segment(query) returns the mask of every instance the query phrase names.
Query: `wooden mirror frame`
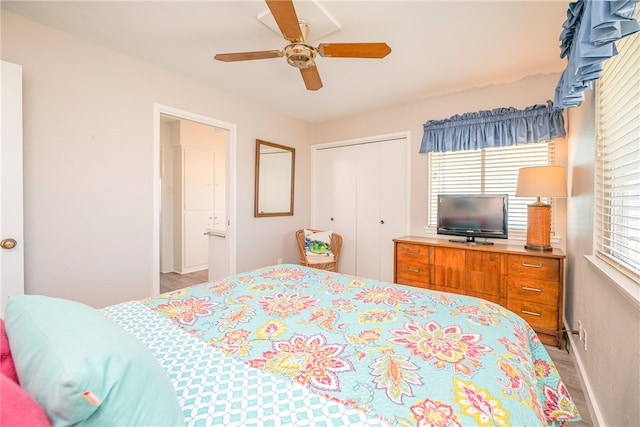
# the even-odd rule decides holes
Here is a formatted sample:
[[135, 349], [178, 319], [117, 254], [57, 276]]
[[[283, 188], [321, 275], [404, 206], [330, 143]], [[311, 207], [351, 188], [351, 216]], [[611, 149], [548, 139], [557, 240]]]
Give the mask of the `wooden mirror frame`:
[[[255, 174], [254, 217], [292, 216], [294, 213], [294, 189], [295, 167], [295, 148], [285, 146], [258, 139], [256, 141]], [[275, 203], [279, 203], [278, 209], [267, 210], [264, 206], [265, 202], [267, 184], [276, 184], [275, 187], [280, 183], [278, 181], [283, 184], [276, 189], [277, 193], [273, 195], [278, 199]], [[288, 167], [286, 167], [287, 159], [285, 158], [279, 165], [275, 162], [268, 162], [260, 155], [266, 155], [265, 151], [271, 151], [271, 154], [290, 154], [291, 167], [289, 177], [290, 184], [286, 183]], [[275, 167], [271, 174], [267, 168], [272, 166], [273, 164]], [[285, 205], [288, 198], [288, 211]], [[264, 188], [259, 187], [262, 181]], [[264, 181], [271, 178], [271, 182]], [[279, 171], [279, 175], [273, 174]]]

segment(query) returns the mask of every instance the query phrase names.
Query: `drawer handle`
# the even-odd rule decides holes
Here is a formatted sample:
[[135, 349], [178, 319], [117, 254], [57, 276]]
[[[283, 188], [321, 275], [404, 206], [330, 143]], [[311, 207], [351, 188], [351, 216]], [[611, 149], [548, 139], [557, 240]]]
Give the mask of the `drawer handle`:
[[535, 264], [531, 264], [524, 262], [526, 261], [521, 261], [521, 265], [525, 267], [540, 268], [542, 268], [542, 263]]
[[420, 249], [412, 250], [411, 250], [407, 248], [405, 248], [405, 250], [407, 253], [411, 253], [416, 254], [420, 253]]
[[521, 287], [523, 290], [535, 292], [542, 292], [542, 289], [540, 288], [534, 288], [528, 287], [524, 285], [521, 286]]
[[540, 317], [541, 315], [541, 313], [539, 312], [533, 312], [522, 309], [521, 308], [521, 313], [535, 316]]
[[418, 269], [412, 269], [408, 267], [405, 267], [405, 270], [410, 272], [417, 273], [421, 270]]

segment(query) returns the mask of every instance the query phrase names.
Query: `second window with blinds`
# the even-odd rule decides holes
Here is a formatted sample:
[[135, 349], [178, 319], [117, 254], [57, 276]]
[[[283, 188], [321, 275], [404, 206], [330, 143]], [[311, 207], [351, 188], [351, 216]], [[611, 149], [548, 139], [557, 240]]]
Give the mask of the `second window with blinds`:
[[[437, 209], [437, 194], [509, 194], [509, 231], [510, 235], [526, 234], [527, 222], [527, 204], [534, 202], [536, 198], [515, 198], [515, 193], [519, 168], [525, 167], [549, 165], [555, 164], [555, 141], [467, 151], [447, 152], [429, 152], [429, 227], [435, 230]], [[554, 232], [553, 219], [553, 198], [544, 202], [552, 204], [552, 236]]]

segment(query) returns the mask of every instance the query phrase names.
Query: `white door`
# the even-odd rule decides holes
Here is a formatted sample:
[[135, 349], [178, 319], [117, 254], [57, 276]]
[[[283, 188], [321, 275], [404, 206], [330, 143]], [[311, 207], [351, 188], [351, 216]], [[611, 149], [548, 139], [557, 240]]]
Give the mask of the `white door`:
[[381, 166], [384, 162], [380, 154], [380, 143], [372, 143], [352, 147], [357, 151], [357, 162], [354, 168], [357, 170], [357, 179], [356, 214], [357, 218], [356, 233], [356, 274], [364, 277], [378, 279], [379, 275], [380, 254], [379, 252], [381, 219], [380, 214], [381, 196], [380, 192], [381, 178]]
[[408, 217], [408, 140], [405, 136], [393, 139], [349, 144], [342, 146], [317, 149], [315, 156], [314, 181], [315, 195], [313, 224], [318, 228], [335, 230], [343, 235], [343, 243], [339, 267], [339, 272], [387, 281], [393, 281], [393, 238], [405, 235], [407, 231]]
[[381, 164], [380, 183], [380, 214], [379, 254], [380, 258], [379, 267], [379, 279], [388, 282], [393, 282], [394, 243], [393, 239], [406, 235], [408, 231], [409, 217], [408, 211], [409, 207], [409, 170], [408, 157], [410, 148], [407, 137], [380, 143], [380, 158], [384, 160]]
[[357, 146], [358, 153], [357, 212], [357, 252], [356, 271], [357, 275], [389, 282], [393, 281], [393, 238], [405, 235], [407, 230], [407, 138], [398, 139], [366, 144]]
[[343, 240], [338, 269], [341, 273], [350, 274], [356, 274], [356, 186], [357, 180], [356, 169], [352, 166], [357, 159], [353, 147], [339, 147], [328, 149], [318, 150], [316, 154], [314, 179], [315, 183], [315, 212], [314, 227], [321, 230], [333, 231], [341, 235]]
[[0, 238], [2, 242], [0, 249], [0, 316], [4, 316], [4, 309], [9, 296], [24, 294], [24, 250], [23, 227], [23, 201], [22, 118], [22, 66], [2, 61], [0, 75], [1, 84], [0, 123], [1, 133], [0, 156]]

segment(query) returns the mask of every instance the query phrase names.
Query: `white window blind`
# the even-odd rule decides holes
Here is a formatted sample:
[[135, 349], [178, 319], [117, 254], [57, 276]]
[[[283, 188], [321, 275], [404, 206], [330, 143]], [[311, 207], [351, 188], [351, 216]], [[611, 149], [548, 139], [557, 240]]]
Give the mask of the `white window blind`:
[[[536, 198], [516, 198], [515, 193], [519, 168], [523, 167], [549, 165], [555, 164], [555, 142], [551, 141], [495, 148], [487, 148], [479, 150], [450, 152], [430, 152], [429, 157], [430, 181], [429, 186], [429, 226], [435, 227], [437, 219], [437, 194], [509, 194], [508, 221], [510, 233], [514, 231], [526, 232], [527, 222], [527, 204], [534, 202]], [[553, 213], [553, 200], [545, 200], [551, 204]]]
[[619, 54], [607, 61], [596, 89], [597, 127], [598, 134], [596, 158], [595, 221], [595, 254], [640, 284], [640, 32], [616, 42]]

